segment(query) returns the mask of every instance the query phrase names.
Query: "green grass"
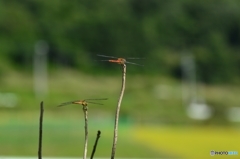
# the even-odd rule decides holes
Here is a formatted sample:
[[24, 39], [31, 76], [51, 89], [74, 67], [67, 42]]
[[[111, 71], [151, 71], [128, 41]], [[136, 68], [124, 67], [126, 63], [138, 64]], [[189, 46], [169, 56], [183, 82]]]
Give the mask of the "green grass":
[[[82, 156], [83, 152], [84, 134], [84, 126], [82, 112], [79, 108], [79, 112], [64, 110], [62, 110], [56, 113], [52, 112], [45, 112], [43, 127], [43, 156], [71, 156], [73, 157]], [[38, 121], [39, 117], [38, 112], [34, 111], [25, 112], [5, 111], [0, 113], [0, 117], [4, 119], [0, 121], [0, 154], [3, 156], [37, 156], [38, 140]], [[113, 118], [109, 117], [104, 117], [106, 118], [90, 116], [89, 121], [89, 136], [88, 155], [89, 157], [96, 137], [97, 131], [101, 130], [102, 133], [99, 142], [95, 157], [110, 157], [113, 134]], [[163, 155], [159, 152], [148, 147], [133, 140], [131, 136], [131, 130], [128, 125], [120, 124], [119, 131], [119, 135], [116, 154], [117, 157], [162, 157]]]
[[[240, 140], [240, 129], [229, 127], [218, 127], [214, 126], [196, 127], [188, 126], [182, 127], [174, 127], [154, 125], [148, 126], [145, 124], [137, 126], [137, 125], [129, 123], [120, 123], [116, 157], [121, 157], [134, 158], [132, 157], [153, 158], [175, 158], [198, 159], [203, 158], [208, 159], [212, 158], [209, 154], [211, 150], [226, 151], [236, 151], [240, 152], [239, 144]], [[83, 151], [84, 133], [84, 128], [83, 117], [81, 109], [79, 107], [79, 111], [73, 111], [66, 108], [64, 109], [60, 109], [55, 112], [51, 111], [45, 111], [44, 115], [43, 132], [43, 156], [51, 156], [66, 157], [64, 156], [75, 157], [82, 156]], [[0, 154], [4, 156], [37, 156], [38, 138], [38, 128], [39, 112], [35, 111], [9, 111], [5, 110], [0, 112], [1, 119], [0, 124]], [[90, 155], [96, 136], [97, 130], [101, 130], [102, 133], [95, 156], [98, 157], [109, 157], [111, 152], [112, 139], [113, 135], [113, 118], [107, 115], [103, 116], [94, 114], [90, 114], [89, 119], [89, 135], [88, 156]], [[227, 158], [230, 156], [216, 156], [213, 158]], [[233, 156], [230, 158], [236, 158], [239, 156]]]

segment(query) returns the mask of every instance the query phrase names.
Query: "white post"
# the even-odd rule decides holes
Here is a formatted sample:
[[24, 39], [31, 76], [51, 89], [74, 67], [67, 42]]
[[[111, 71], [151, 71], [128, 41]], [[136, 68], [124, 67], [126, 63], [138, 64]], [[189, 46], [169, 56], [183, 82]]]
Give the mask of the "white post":
[[39, 40], [35, 45], [35, 50], [33, 62], [34, 69], [33, 67], [34, 81], [34, 89], [36, 98], [40, 99], [45, 98], [48, 93], [48, 80], [47, 63], [47, 56], [49, 48], [47, 43], [45, 41]]
[[194, 60], [192, 56], [188, 54], [183, 54], [181, 58], [181, 64], [183, 77], [182, 78], [182, 88], [183, 104], [185, 105], [191, 101], [188, 100], [197, 100], [197, 94], [196, 73]]
[[[200, 120], [204, 120], [209, 119], [212, 115], [212, 111], [210, 107], [205, 103], [205, 99], [204, 96], [199, 96], [197, 92], [197, 84], [196, 75], [195, 62], [193, 56], [189, 55], [183, 55], [181, 60], [183, 75], [182, 81], [183, 105], [187, 105], [187, 113], [189, 117], [195, 119]], [[187, 86], [188, 84], [188, 88]]]

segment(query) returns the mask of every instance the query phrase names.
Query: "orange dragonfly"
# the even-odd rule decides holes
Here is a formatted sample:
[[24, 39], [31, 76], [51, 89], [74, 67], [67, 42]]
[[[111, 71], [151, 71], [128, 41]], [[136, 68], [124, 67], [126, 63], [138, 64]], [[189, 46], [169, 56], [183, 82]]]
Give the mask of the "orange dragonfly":
[[99, 98], [97, 99], [90, 99], [78, 100], [66, 102], [59, 105], [57, 106], [59, 107], [68, 105], [73, 104], [79, 104], [83, 106], [87, 106], [89, 104], [87, 103], [102, 105], [104, 104], [100, 103], [93, 102], [90, 100], [106, 100], [109, 98]]
[[127, 61], [126, 59], [145, 59], [143, 58], [130, 57], [128, 58], [122, 58], [111, 56], [109, 56], [97, 54], [97, 56], [103, 57], [106, 58], [113, 58], [109, 60], [99, 60], [102, 61], [106, 61], [119, 64], [126, 64], [124, 63], [131, 64], [141, 66], [145, 66], [143, 65]]

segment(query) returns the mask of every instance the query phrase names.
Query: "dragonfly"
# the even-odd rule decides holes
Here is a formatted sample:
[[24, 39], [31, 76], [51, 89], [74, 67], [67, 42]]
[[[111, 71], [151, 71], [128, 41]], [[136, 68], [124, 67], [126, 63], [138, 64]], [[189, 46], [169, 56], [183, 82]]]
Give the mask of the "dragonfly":
[[143, 58], [130, 57], [128, 58], [122, 58], [111, 56], [109, 56], [97, 54], [97, 56], [103, 57], [106, 58], [111, 58], [113, 59], [105, 60], [99, 60], [102, 61], [106, 61], [119, 64], [126, 64], [124, 63], [131, 64], [141, 66], [145, 66], [143, 65], [127, 61], [126, 59], [145, 59]]
[[87, 106], [89, 102], [90, 103], [93, 104], [104, 105], [101, 103], [93, 102], [90, 100], [106, 100], [109, 98], [99, 98], [95, 99], [91, 99], [77, 100], [73, 101], [65, 102], [57, 106], [59, 107], [68, 105], [73, 104], [79, 104], [83, 106]]

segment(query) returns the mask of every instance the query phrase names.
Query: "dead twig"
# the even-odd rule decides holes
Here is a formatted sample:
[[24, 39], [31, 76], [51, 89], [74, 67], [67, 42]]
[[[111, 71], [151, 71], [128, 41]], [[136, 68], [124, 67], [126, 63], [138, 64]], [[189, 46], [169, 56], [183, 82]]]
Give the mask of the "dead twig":
[[42, 129], [43, 115], [44, 111], [43, 100], [40, 104], [40, 112], [39, 127], [39, 139], [38, 154], [38, 159], [42, 159]]
[[97, 135], [95, 142], [92, 152], [90, 159], [93, 159], [93, 157], [95, 153], [97, 147], [98, 141], [100, 137], [101, 132], [99, 129]]
[[88, 115], [87, 111], [88, 109], [87, 105], [83, 105], [83, 109], [85, 122], [85, 137], [84, 152], [83, 159], [86, 159], [87, 154], [87, 150], [88, 136]]
[[112, 150], [111, 159], [114, 159], [115, 155], [117, 142], [118, 136], [118, 126], [119, 116], [121, 104], [124, 93], [125, 88], [126, 74], [126, 65], [124, 63], [120, 65], [122, 65], [122, 86], [118, 102], [115, 115], [114, 131], [113, 143], [112, 148]]

